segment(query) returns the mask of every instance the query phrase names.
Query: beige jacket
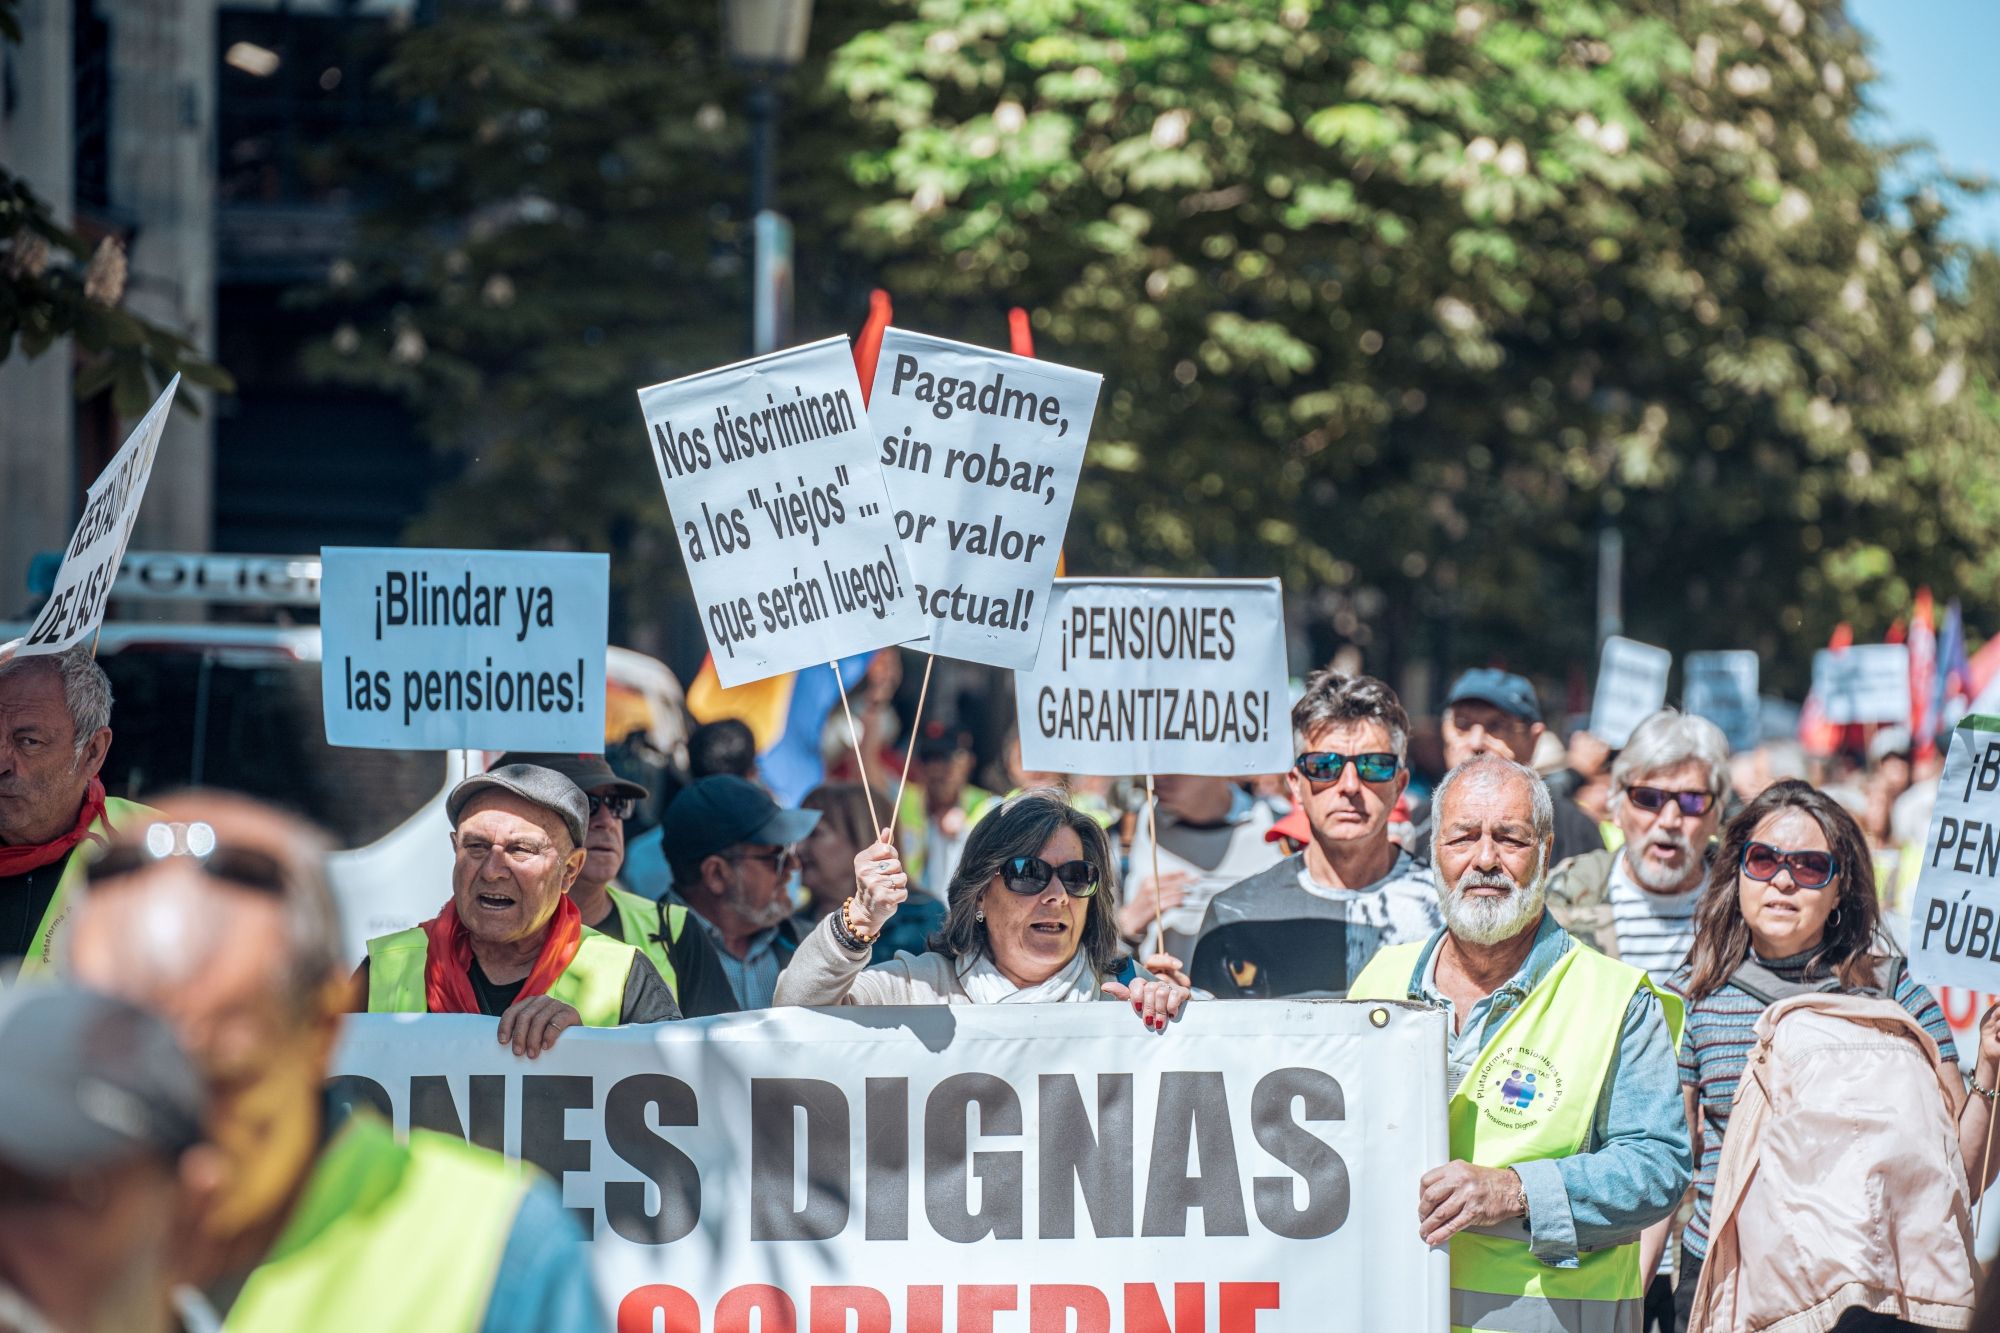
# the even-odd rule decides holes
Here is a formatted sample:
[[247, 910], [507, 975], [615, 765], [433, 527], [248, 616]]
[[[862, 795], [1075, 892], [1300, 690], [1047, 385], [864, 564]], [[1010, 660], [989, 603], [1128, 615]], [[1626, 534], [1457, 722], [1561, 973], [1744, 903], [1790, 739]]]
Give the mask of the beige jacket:
[[803, 940], [779, 977], [773, 1003], [780, 1006], [980, 1004], [1018, 1002], [1070, 1002], [1102, 999], [1096, 977], [1080, 959], [1038, 987], [1015, 988], [984, 958], [949, 959], [935, 953], [913, 954], [901, 951], [889, 962], [871, 968], [869, 952], [849, 953], [834, 939], [830, 914]]
[[1755, 1044], [1736, 1094], [1718, 1171], [1711, 1238], [1689, 1324], [1691, 1333], [1822, 1333], [1854, 1306], [1936, 1328], [1969, 1328], [1976, 1297], [1968, 1185], [1955, 1127], [1965, 1094], [1957, 1070], [1941, 1063], [1935, 1042], [1902, 1006], [1886, 999], [1809, 993], [1775, 1003], [1757, 1020]]

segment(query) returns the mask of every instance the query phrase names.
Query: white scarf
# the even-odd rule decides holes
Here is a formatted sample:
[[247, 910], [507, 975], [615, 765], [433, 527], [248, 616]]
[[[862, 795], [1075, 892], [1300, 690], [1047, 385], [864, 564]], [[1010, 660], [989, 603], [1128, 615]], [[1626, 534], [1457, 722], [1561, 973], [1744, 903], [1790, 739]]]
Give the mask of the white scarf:
[[1098, 980], [1080, 946], [1069, 963], [1045, 980], [1033, 986], [1018, 987], [999, 970], [985, 950], [973, 957], [959, 960], [956, 976], [959, 986], [974, 1004], [1093, 1001], [1098, 998]]

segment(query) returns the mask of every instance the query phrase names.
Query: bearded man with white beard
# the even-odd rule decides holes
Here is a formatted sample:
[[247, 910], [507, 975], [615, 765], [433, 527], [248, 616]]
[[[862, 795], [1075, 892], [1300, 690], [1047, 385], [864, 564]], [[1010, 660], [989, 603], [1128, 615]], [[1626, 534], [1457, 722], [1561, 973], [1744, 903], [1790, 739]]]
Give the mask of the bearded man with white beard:
[[1549, 876], [1547, 899], [1550, 910], [1567, 930], [1594, 949], [1640, 968], [1662, 987], [1686, 957], [1695, 933], [1694, 916], [1706, 878], [1709, 855], [1730, 799], [1729, 746], [1721, 730], [1704, 718], [1667, 708], [1646, 719], [1633, 733], [1613, 765], [1610, 810], [1624, 841], [1620, 847], [1578, 855], [1560, 863]]
[[1554, 839], [1553, 799], [1532, 769], [1486, 753], [1448, 773], [1434, 796], [1433, 855], [1445, 925], [1427, 941], [1383, 949], [1354, 982], [1349, 998], [1409, 1000], [1442, 1009], [1448, 1019], [1450, 1161], [1421, 1177], [1417, 1213], [1424, 1243], [1451, 1247], [1451, 1325], [1456, 1329], [1638, 1330], [1643, 1316], [1639, 1233], [1673, 1211], [1692, 1177], [1692, 1160], [1675, 1053], [1683, 1007], [1638, 969], [1582, 946], [1545, 909], [1545, 874]]

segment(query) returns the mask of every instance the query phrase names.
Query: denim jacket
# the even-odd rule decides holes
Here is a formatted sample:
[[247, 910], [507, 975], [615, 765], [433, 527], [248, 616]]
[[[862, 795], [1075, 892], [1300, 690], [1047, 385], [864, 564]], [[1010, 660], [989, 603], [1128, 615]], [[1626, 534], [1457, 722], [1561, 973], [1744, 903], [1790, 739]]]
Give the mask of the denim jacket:
[[[1630, 1242], [1645, 1228], [1674, 1211], [1692, 1177], [1692, 1155], [1674, 1045], [1659, 999], [1642, 986], [1628, 1003], [1614, 1060], [1605, 1078], [1584, 1150], [1570, 1157], [1513, 1163], [1526, 1193], [1531, 1253], [1553, 1267], [1576, 1267], [1579, 1251]], [[1408, 998], [1442, 1008], [1454, 1023], [1448, 1051], [1450, 1086], [1454, 1094], [1493, 1032], [1577, 942], [1545, 911], [1521, 970], [1467, 1013], [1462, 1024], [1435, 982], [1437, 948], [1445, 932], [1440, 929], [1425, 946]]]

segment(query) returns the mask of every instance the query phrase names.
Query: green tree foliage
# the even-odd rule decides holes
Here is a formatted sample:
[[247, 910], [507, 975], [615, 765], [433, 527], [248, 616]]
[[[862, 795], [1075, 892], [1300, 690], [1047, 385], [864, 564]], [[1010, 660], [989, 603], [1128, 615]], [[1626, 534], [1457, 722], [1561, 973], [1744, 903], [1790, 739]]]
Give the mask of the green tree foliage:
[[[1948, 240], [1936, 180], [1892, 194], [1900, 159], [1855, 131], [1871, 71], [1833, 0], [869, 0], [820, 10], [786, 130], [782, 203], [800, 226], [801, 336], [858, 326], [869, 281], [890, 287], [902, 324], [997, 345], [1008, 304], [1032, 309], [1041, 354], [1102, 370], [1107, 378], [1068, 552], [1078, 571], [1281, 574], [1317, 651], [1360, 642], [1373, 669], [1492, 658], [1550, 672], [1591, 657], [1597, 532], [1614, 522], [1627, 538], [1627, 631], [1679, 649], [1752, 645], [1796, 688], [1812, 647], [1842, 617], [1867, 638], [1900, 612], [1917, 582], [1962, 595], [1977, 626], [1998, 618], [1995, 263]], [[369, 166], [402, 183], [331, 295], [352, 321], [313, 355], [320, 373], [404, 391], [465, 470], [417, 534], [431, 540], [625, 547], [626, 606], [643, 620], [683, 578], [644, 448], [634, 388], [738, 356], [745, 343], [742, 89], [718, 53], [712, 6], [581, 3], [568, 15], [525, 5], [456, 8], [402, 38], [386, 78], [413, 126], [370, 144]]]
[[830, 75], [868, 131], [851, 170], [882, 198], [853, 227], [904, 306], [1031, 303], [1045, 354], [1090, 364], [1108, 375], [1071, 550], [1081, 569], [1282, 572], [1295, 599], [1387, 667], [1411, 653], [1554, 669], [1591, 656], [1596, 529], [1614, 521], [1627, 538], [1629, 632], [1680, 648], [1749, 645], [1798, 674], [1835, 619], [1879, 631], [1921, 581], [1964, 593], [1988, 626], [2000, 604], [1990, 533], [1995, 428], [1989, 257], [1970, 286], [1935, 197], [1884, 191], [1896, 157], [1856, 134], [1870, 67], [1832, 0], [1439, 0], [1143, 3], [1138, 0], [913, 0], [838, 52]]
[[[38, 356], [62, 339], [73, 338], [89, 359], [76, 378], [76, 396], [85, 400], [109, 388], [117, 413], [128, 418], [140, 416], [172, 375], [181, 372], [189, 381], [228, 392], [234, 385], [227, 374], [204, 360], [184, 337], [119, 309], [125, 283], [125, 253], [114, 240], [93, 247], [73, 230], [61, 224], [22, 178], [0, 164], [0, 362], [19, 351], [29, 358]], [[17, 0], [0, 0], [0, 42], [20, 41]]]

